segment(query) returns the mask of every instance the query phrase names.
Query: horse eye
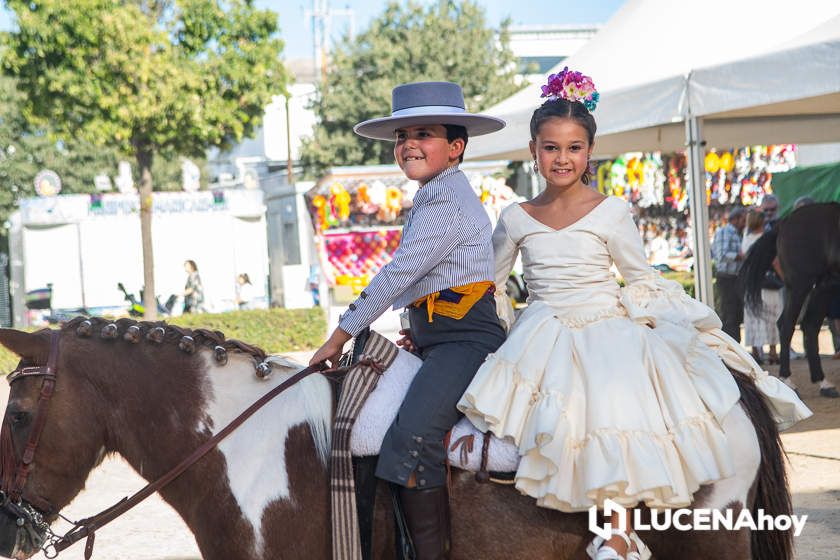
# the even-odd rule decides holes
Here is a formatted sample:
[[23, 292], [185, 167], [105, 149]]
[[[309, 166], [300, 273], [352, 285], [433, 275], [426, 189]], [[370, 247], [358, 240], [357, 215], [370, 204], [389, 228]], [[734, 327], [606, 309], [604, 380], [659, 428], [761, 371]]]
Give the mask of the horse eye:
[[30, 417], [29, 413], [21, 411], [11, 412], [10, 411], [9, 415], [12, 426], [20, 427], [28, 423]]

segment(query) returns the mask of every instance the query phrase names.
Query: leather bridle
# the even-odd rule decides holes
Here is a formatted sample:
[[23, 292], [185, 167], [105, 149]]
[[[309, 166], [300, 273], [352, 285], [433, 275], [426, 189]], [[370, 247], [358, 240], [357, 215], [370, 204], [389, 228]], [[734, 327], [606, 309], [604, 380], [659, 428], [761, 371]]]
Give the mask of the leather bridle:
[[[43, 377], [34, 418], [27, 443], [19, 459], [16, 464], [9, 488], [2, 487], [3, 494], [14, 502], [20, 503], [22, 499], [31, 504], [45, 515], [54, 514], [54, 508], [49, 502], [40, 497], [31, 495], [24, 495], [24, 490], [32, 465], [37, 447], [46, 424], [50, 401], [54, 393], [56, 381], [56, 368], [60, 333], [55, 331], [51, 331], [49, 357], [46, 366], [33, 366], [20, 368], [10, 373], [7, 378], [10, 385], [17, 380], [36, 377]], [[11, 425], [7, 427], [11, 438]]]
[[[98, 514], [75, 523], [73, 528], [63, 536], [52, 535], [44, 518], [58, 513], [47, 500], [26, 494], [24, 490], [40, 439], [45, 426], [51, 398], [54, 392], [57, 376], [57, 365], [60, 331], [51, 331], [49, 359], [46, 366], [23, 367], [6, 376], [10, 384], [20, 379], [34, 377], [43, 377], [38, 403], [28, 441], [20, 459], [16, 464], [10, 489], [2, 488], [3, 498], [0, 506], [17, 515], [51, 536], [47, 545], [43, 546], [44, 555], [52, 559], [59, 553], [83, 538], [87, 538], [84, 556], [85, 560], [89, 560], [92, 554], [96, 530], [109, 523], [171, 482], [217, 445], [269, 401], [307, 376], [328, 369], [325, 363], [310, 366], [296, 373], [269, 391], [172, 469], [137, 492]], [[11, 437], [11, 426], [6, 426], [10, 434], [6, 437]]]

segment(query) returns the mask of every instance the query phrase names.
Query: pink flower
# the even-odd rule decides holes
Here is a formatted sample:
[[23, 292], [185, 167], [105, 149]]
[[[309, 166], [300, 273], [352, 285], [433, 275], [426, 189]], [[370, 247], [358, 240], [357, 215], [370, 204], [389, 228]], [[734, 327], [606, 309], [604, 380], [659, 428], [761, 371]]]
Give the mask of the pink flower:
[[549, 74], [546, 85], [541, 86], [542, 93], [541, 97], [547, 97], [551, 99], [565, 99], [571, 101], [579, 101], [584, 103], [590, 111], [594, 110], [598, 97], [594, 84], [591, 78], [577, 71], [570, 71], [566, 66], [562, 71], [556, 74]]

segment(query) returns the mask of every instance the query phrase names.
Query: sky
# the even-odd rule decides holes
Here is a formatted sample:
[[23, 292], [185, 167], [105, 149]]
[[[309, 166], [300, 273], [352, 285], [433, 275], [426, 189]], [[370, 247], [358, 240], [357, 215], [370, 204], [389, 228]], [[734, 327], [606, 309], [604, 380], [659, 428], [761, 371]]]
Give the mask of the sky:
[[[485, 9], [488, 23], [496, 27], [505, 17], [510, 17], [513, 25], [562, 24], [601, 24], [607, 21], [626, 0], [516, 0], [476, 0]], [[255, 0], [256, 6], [277, 11], [281, 30], [281, 36], [285, 42], [284, 58], [301, 58], [311, 56], [313, 51], [311, 19], [305, 13], [312, 8], [313, 0]], [[354, 29], [358, 33], [367, 27], [371, 19], [381, 14], [387, 4], [386, 0], [328, 0], [329, 8], [338, 12], [353, 11]], [[333, 36], [338, 39], [347, 28], [349, 17], [337, 14], [332, 18]], [[0, 30], [10, 30], [13, 25], [13, 16], [3, 7], [0, 11]], [[434, 3], [436, 0], [420, 0], [423, 4]]]

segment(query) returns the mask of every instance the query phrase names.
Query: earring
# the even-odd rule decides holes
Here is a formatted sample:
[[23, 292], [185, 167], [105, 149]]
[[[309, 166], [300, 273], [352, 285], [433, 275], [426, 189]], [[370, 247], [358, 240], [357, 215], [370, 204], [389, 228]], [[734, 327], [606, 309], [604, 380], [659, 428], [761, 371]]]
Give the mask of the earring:
[[537, 161], [535, 158], [532, 165], [533, 171], [536, 174], [540, 173], [539, 172]]

